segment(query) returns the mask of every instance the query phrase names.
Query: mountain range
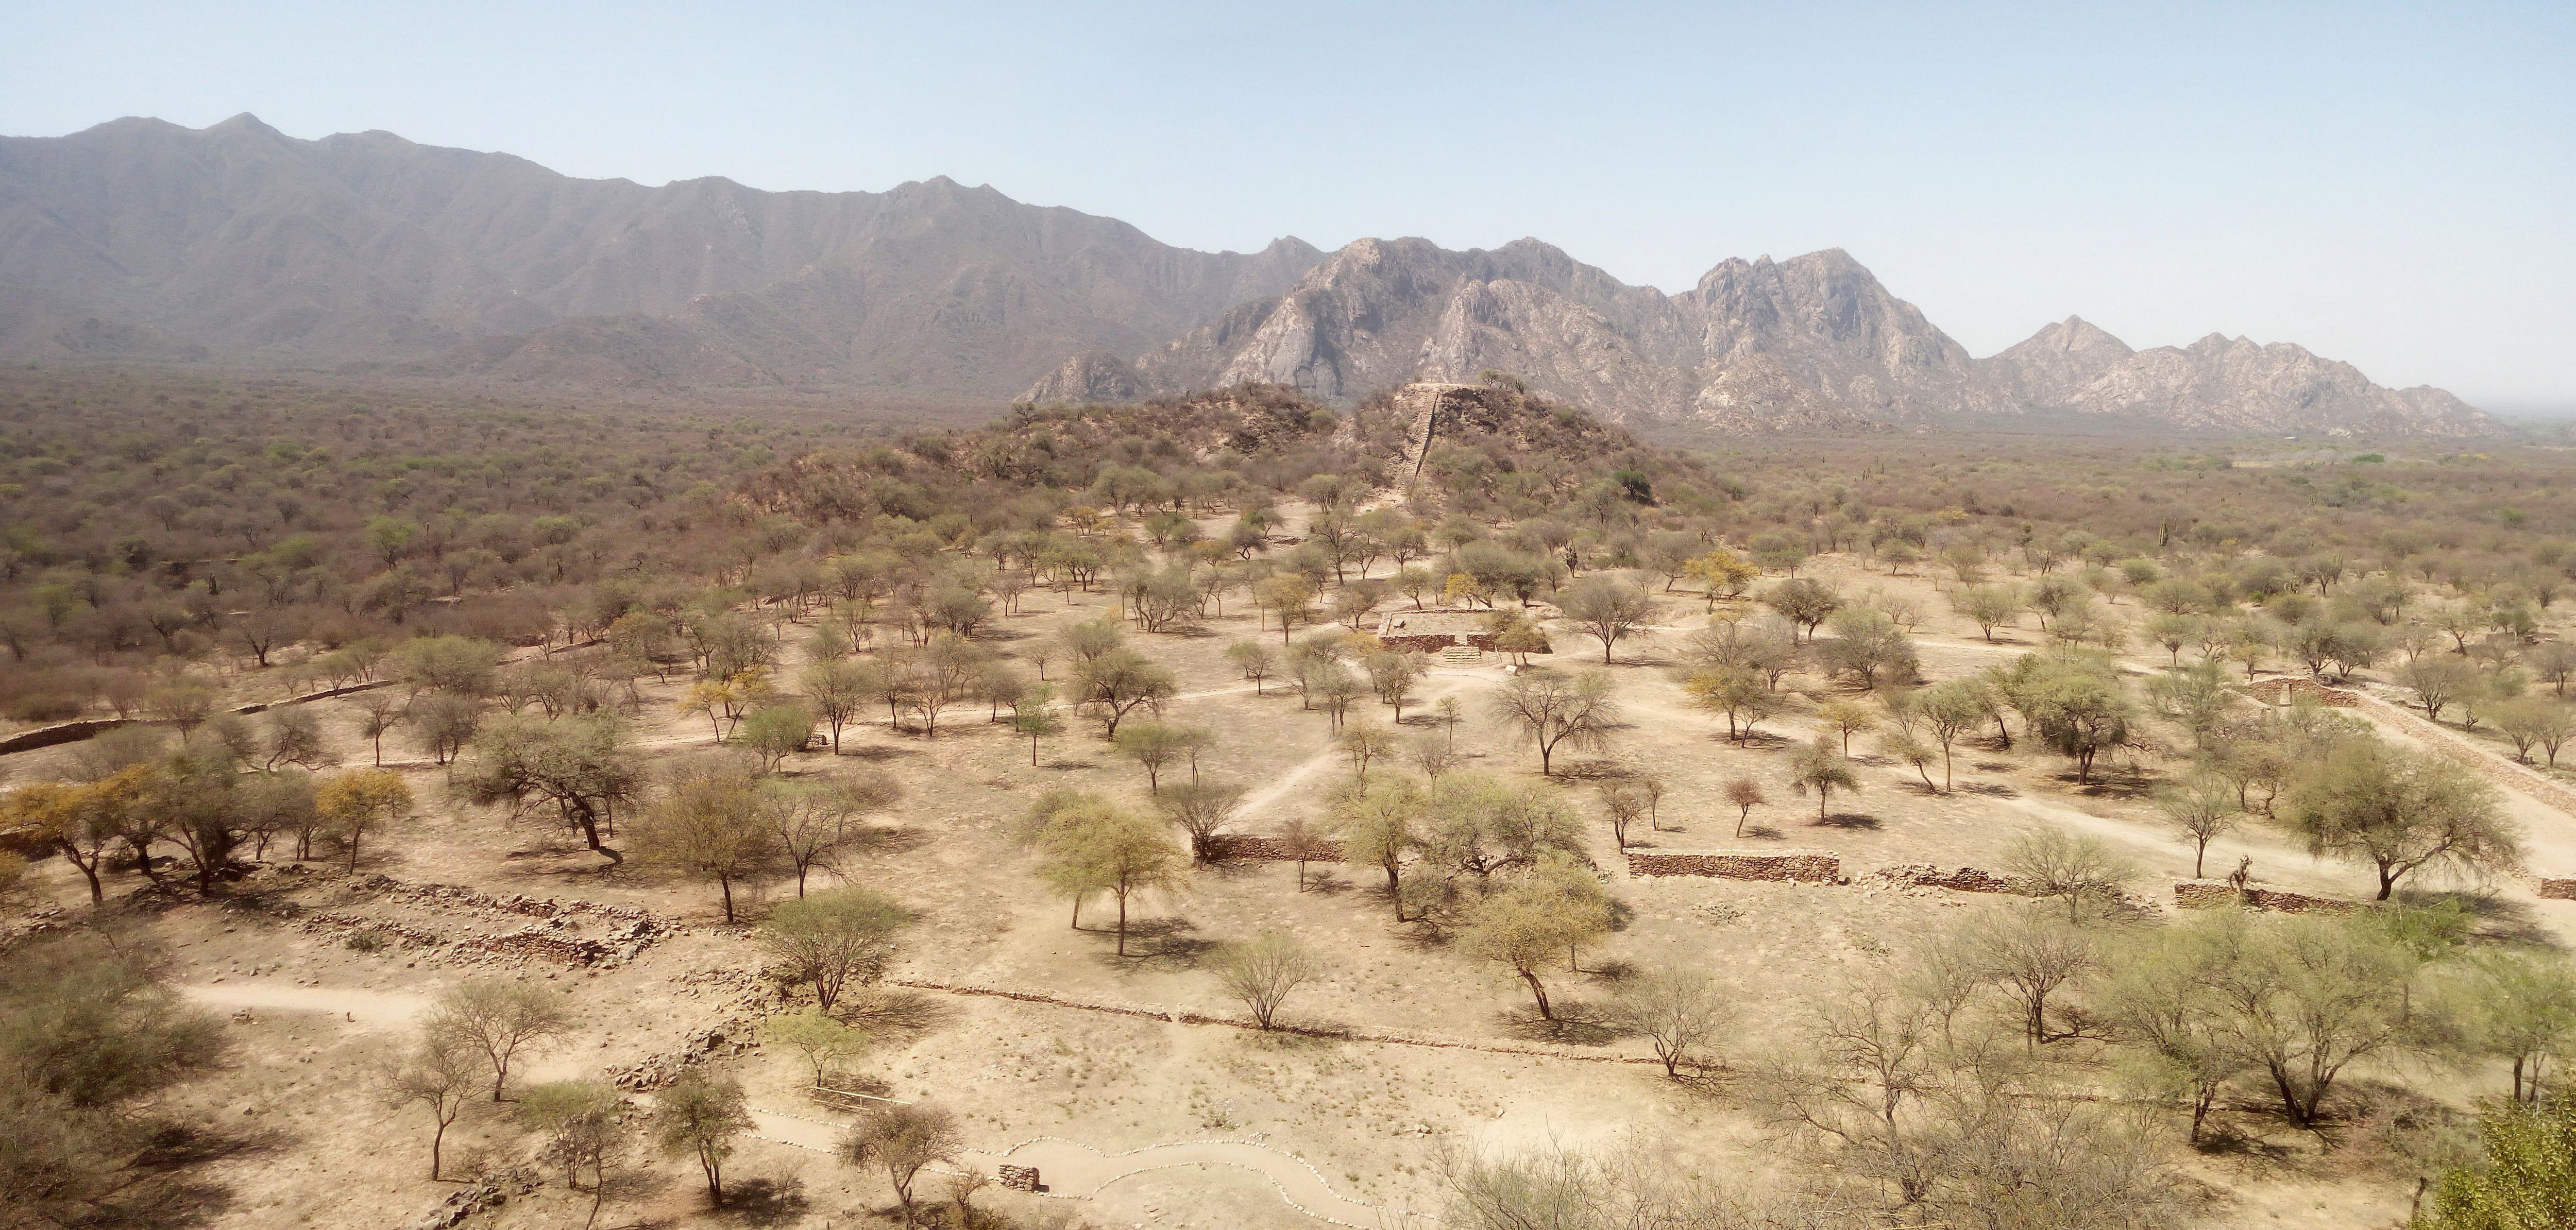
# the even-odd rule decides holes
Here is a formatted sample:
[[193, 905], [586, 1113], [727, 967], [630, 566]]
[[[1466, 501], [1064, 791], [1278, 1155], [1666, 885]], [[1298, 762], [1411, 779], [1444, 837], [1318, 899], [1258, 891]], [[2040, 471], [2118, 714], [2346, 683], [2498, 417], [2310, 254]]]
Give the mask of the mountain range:
[[62, 138], [0, 138], [0, 358], [25, 361], [199, 361], [614, 387], [832, 389], [964, 402], [1122, 400], [1260, 380], [1346, 401], [1414, 379], [1471, 380], [1492, 369], [1637, 428], [1825, 431], [1932, 424], [2092, 422], [2181, 431], [2471, 434], [2496, 423], [2438, 388], [2389, 389], [2294, 345], [2221, 338], [2139, 351], [2073, 316], [1998, 354], [1978, 360], [1841, 250], [1720, 263], [1683, 293], [1628, 285], [1536, 239], [1458, 253], [1417, 238], [1363, 239], [1328, 254], [1288, 237], [1248, 255], [1165, 246], [1128, 224], [936, 178], [877, 193], [768, 192], [714, 177], [654, 186], [566, 177], [518, 157], [420, 145], [381, 131], [299, 140], [244, 115], [204, 129], [126, 118]]
[[1980, 361], [1838, 249], [1778, 261], [1727, 259], [1679, 295], [1626, 285], [1534, 239], [1463, 254], [1404, 239], [1358, 241], [1324, 259], [1279, 298], [1253, 302], [1132, 359], [1102, 352], [1075, 356], [1025, 393], [1027, 401], [1116, 400], [1249, 381], [1286, 383], [1331, 397], [1350, 397], [1413, 377], [1460, 382], [1494, 369], [1637, 426], [1698, 426], [1724, 431], [1829, 430], [1939, 423], [2063, 425], [2071, 421], [2210, 433], [2338, 431], [2458, 436], [2494, 429], [2491, 418], [2438, 388], [2381, 388], [2351, 366], [2285, 343], [2263, 345], [2213, 334], [2188, 346], [2137, 350], [2074, 316]]

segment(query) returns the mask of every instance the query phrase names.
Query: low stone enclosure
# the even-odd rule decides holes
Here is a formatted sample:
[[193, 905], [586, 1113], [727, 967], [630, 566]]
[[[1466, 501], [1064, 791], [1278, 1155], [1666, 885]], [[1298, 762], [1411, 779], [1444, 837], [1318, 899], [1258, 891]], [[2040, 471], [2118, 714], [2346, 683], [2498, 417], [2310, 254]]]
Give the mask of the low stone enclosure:
[[[1387, 647], [1401, 651], [1436, 653], [1452, 647], [1468, 647], [1483, 651], [1497, 650], [1497, 634], [1488, 626], [1493, 612], [1434, 607], [1433, 609], [1392, 611], [1381, 617], [1374, 635]], [[1552, 653], [1543, 636], [1531, 653]]]
[[[439, 959], [462, 963], [532, 957], [568, 966], [605, 968], [621, 964], [679, 928], [639, 908], [580, 900], [537, 899], [524, 896], [498, 897], [459, 885], [401, 882], [375, 873], [349, 877], [314, 872], [307, 864], [285, 864], [264, 873], [276, 881], [311, 880], [314, 887], [336, 887], [345, 895], [344, 905], [407, 904], [423, 908], [428, 917], [415, 923], [343, 909], [304, 910], [290, 905], [295, 930], [344, 938], [368, 933], [406, 949], [430, 950]], [[532, 919], [529, 923], [501, 933], [470, 926], [459, 934], [436, 925], [442, 920], [461, 921], [477, 914]]]
[[2568, 878], [2539, 878], [2536, 885], [2537, 895], [2545, 899], [2576, 900], [2576, 877]]

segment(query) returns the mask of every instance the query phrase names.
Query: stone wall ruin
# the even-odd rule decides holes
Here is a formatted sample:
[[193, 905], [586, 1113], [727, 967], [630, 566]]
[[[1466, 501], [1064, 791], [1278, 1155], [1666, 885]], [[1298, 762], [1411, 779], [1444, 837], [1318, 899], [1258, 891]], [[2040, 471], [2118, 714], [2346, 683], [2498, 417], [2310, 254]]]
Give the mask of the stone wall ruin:
[[1828, 851], [1770, 851], [1748, 852], [1712, 851], [1632, 851], [1627, 852], [1628, 869], [1631, 876], [1696, 876], [1779, 882], [1838, 883], [1842, 879], [1839, 855]]

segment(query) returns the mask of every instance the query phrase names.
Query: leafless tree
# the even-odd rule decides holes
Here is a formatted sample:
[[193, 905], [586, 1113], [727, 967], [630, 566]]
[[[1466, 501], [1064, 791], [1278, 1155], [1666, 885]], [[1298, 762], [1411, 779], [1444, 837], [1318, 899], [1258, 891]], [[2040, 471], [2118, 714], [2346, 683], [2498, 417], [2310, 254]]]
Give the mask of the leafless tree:
[[1221, 947], [1210, 963], [1231, 996], [1243, 1002], [1263, 1031], [1274, 1028], [1277, 1011], [1291, 993], [1323, 972], [1322, 961], [1289, 935], [1267, 931], [1254, 939]]
[[1677, 966], [1660, 966], [1631, 975], [1619, 988], [1615, 1013], [1623, 1025], [1647, 1037], [1670, 1078], [1678, 1077], [1678, 1069], [1693, 1050], [1704, 1047], [1726, 1023], [1732, 1008], [1715, 983], [1702, 973]]
[[1533, 738], [1542, 759], [1542, 775], [1552, 775], [1552, 756], [1561, 744], [1585, 751], [1603, 746], [1622, 717], [1607, 674], [1596, 670], [1567, 675], [1545, 670], [1527, 670], [1511, 677], [1493, 694], [1492, 707], [1497, 717]]

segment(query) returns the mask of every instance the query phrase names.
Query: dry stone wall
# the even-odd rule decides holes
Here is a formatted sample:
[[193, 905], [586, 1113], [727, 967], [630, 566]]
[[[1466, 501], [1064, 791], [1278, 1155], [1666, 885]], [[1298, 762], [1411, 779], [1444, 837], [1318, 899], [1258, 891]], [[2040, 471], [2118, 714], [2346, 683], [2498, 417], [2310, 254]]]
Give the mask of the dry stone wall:
[[[1226, 858], [1254, 861], [1298, 861], [1298, 853], [1289, 844], [1275, 837], [1246, 835], [1227, 836], [1223, 844], [1223, 851]], [[1326, 840], [1312, 844], [1304, 862], [1342, 862], [1342, 842]]]
[[[339, 882], [343, 904], [389, 902], [422, 910], [429, 925], [344, 909], [308, 911], [286, 906], [297, 930], [319, 934], [372, 934], [394, 941], [400, 948], [427, 950], [432, 959], [467, 964], [535, 959], [575, 967], [611, 967], [632, 959], [653, 943], [679, 929], [639, 908], [579, 900], [536, 899], [523, 896], [497, 897], [459, 885], [405, 883], [380, 875], [362, 875]], [[460, 934], [446, 934], [445, 923], [473, 919], [477, 915], [532, 919], [506, 932], [468, 928]], [[328, 887], [331, 878], [303, 864], [285, 864], [263, 873], [274, 879], [312, 878], [316, 887]]]
[[2175, 881], [2174, 890], [2176, 906], [2187, 909], [2206, 909], [2239, 906], [2259, 910], [2292, 913], [2319, 913], [2342, 914], [2365, 908], [2364, 903], [2335, 898], [2322, 897], [2254, 885], [2239, 891], [2230, 881], [2202, 879]]
[[2311, 677], [2281, 677], [2257, 682], [2246, 687], [2247, 694], [2264, 703], [2277, 706], [2286, 705], [2295, 700], [2307, 700], [2327, 707], [2346, 708], [2357, 706], [2360, 702], [2353, 692], [2323, 685]]
[[1692, 852], [1631, 850], [1626, 855], [1631, 876], [1695, 876], [1781, 882], [1836, 883], [1842, 880], [1839, 855], [1828, 851]]

